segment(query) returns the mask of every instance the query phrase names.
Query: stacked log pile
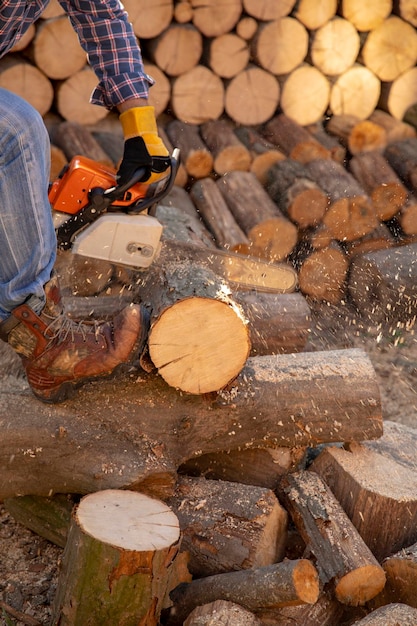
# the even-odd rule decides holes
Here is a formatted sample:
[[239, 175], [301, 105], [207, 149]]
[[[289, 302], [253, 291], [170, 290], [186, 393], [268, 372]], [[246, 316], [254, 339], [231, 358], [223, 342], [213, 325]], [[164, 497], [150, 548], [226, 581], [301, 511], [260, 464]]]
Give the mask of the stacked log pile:
[[[386, 1], [364, 5], [360, 0], [324, 0], [318, 5], [312, 0], [276, 2], [272, 0], [238, 0], [202, 2], [198, 0], [165, 0], [156, 4], [142, 0], [127, 0], [124, 4], [142, 47], [147, 71], [158, 81], [151, 95], [159, 114], [169, 108], [177, 119], [189, 123], [200, 124], [226, 115], [236, 123], [250, 125], [264, 123], [274, 115], [278, 107], [287, 115], [304, 125], [317, 122], [326, 114], [353, 114], [365, 120], [378, 105], [399, 119], [416, 100], [417, 42], [415, 10], [411, 1]], [[43, 114], [54, 108], [66, 119], [83, 123], [99, 121], [107, 112], [87, 104], [95, 79], [86, 62], [86, 58], [57, 0], [53, 0], [36, 25], [14, 49], [12, 68], [5, 60], [0, 66], [0, 84], [20, 93], [36, 105]]]

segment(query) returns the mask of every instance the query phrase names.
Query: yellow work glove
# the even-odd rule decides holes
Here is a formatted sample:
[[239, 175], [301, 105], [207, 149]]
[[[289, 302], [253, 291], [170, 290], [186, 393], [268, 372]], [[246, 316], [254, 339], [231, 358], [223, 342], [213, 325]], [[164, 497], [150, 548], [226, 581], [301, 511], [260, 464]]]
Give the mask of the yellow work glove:
[[123, 158], [118, 171], [118, 181], [121, 186], [128, 182], [139, 168], [145, 168], [145, 175], [142, 180], [152, 183], [157, 181], [164, 176], [171, 163], [169, 153], [158, 133], [153, 106], [143, 106], [129, 109], [123, 112], [119, 117], [122, 127], [125, 141]]

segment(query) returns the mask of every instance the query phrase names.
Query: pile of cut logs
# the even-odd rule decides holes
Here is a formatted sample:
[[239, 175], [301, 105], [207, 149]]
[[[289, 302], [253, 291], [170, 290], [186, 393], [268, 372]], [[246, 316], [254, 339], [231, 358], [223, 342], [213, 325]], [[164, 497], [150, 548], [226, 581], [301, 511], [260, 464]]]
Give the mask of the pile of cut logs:
[[[360, 0], [251, 0], [162, 0], [156, 3], [148, 0], [126, 0], [124, 4], [141, 44], [147, 72], [157, 81], [150, 97], [159, 114], [169, 108], [178, 120], [196, 124], [219, 118], [224, 114], [237, 123], [250, 126], [267, 122], [279, 108], [302, 125], [314, 123], [326, 114], [353, 114], [365, 120], [378, 105], [400, 120], [411, 105], [417, 102], [417, 36], [415, 29], [417, 18], [413, 0], [384, 0], [365, 4]], [[52, 0], [37, 23], [18, 44], [11, 55], [0, 63], [0, 85], [17, 92], [34, 104], [42, 115], [54, 108], [66, 120], [93, 123], [106, 116], [106, 110], [88, 104], [89, 96], [97, 81], [86, 61], [86, 57], [57, 0]]]

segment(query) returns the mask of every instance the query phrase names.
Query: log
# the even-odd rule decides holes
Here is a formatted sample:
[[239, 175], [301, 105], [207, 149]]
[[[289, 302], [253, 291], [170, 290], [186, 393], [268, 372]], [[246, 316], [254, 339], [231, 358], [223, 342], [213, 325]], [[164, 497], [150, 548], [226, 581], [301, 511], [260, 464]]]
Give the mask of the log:
[[192, 69], [199, 63], [203, 50], [203, 38], [199, 30], [191, 24], [181, 24], [173, 23], [159, 35], [148, 42], [147, 51], [152, 62], [161, 70], [166, 74], [170, 76], [178, 76]]
[[174, 494], [165, 502], [177, 515], [182, 536], [181, 550], [189, 554], [188, 569], [194, 578], [199, 578], [234, 571], [271, 565], [283, 558], [287, 527], [287, 514], [272, 491], [264, 488], [230, 482], [183, 476], [179, 478]]
[[81, 155], [100, 163], [113, 167], [113, 161], [105, 151], [91, 132], [83, 125], [77, 122], [65, 121], [56, 126], [50, 133], [53, 141], [56, 146], [62, 149], [69, 162], [74, 156]]
[[185, 583], [179, 586], [171, 592], [171, 598], [174, 602], [174, 606], [171, 611], [169, 625], [183, 624], [185, 617], [198, 606], [212, 602], [220, 599], [236, 603], [251, 611], [255, 611], [259, 608], [294, 605], [295, 604], [315, 604], [319, 594], [319, 584], [317, 572], [312, 563], [304, 558], [292, 561], [288, 560], [268, 566], [233, 572], [224, 573], [194, 580], [190, 583]]
[[[173, 189], [170, 191], [175, 194], [176, 188], [185, 188], [188, 182], [188, 173], [185, 168], [181, 158], [179, 163], [174, 185]], [[158, 133], [165, 145], [170, 154], [172, 154], [174, 147], [171, 142], [166, 132], [165, 128], [158, 125]], [[181, 197], [185, 198], [184, 193]]]
[[295, 245], [297, 238], [297, 228], [279, 210], [266, 191], [252, 173], [235, 171], [226, 174], [216, 182], [237, 222], [248, 238], [251, 244], [251, 254], [275, 261], [281, 261], [291, 252]]
[[397, 241], [389, 228], [385, 224], [381, 223], [374, 231], [363, 237], [350, 242], [346, 242], [343, 246], [349, 257], [351, 258], [358, 255], [366, 254], [366, 253], [389, 248], [397, 245]]
[[[21, 381], [9, 381], [0, 397], [0, 466], [1, 470], [0, 499], [26, 494], [48, 496], [57, 493], [87, 493], [107, 488], [126, 489], [132, 488], [157, 497], [171, 494], [178, 466], [198, 455], [243, 448], [318, 445], [322, 442], [370, 440], [382, 436], [381, 402], [375, 372], [364, 351], [352, 349], [275, 356], [251, 357], [231, 388], [210, 396], [185, 396], [166, 384], [161, 377], [141, 372], [128, 376], [121, 374], [112, 381], [102, 381], [85, 386], [79, 396], [63, 405], [47, 407], [33, 397], [27, 384]], [[277, 402], [277, 398], [285, 398], [285, 402]]]
[[398, 552], [387, 557], [382, 563], [386, 576], [386, 584], [382, 592], [374, 599], [373, 606], [380, 607], [392, 603], [402, 603], [417, 609], [417, 600], [415, 592], [417, 581], [417, 544], [415, 543], [410, 546], [403, 548]]
[[195, 124], [200, 124], [209, 120], [218, 119], [224, 111], [224, 86], [221, 78], [217, 76], [208, 68], [198, 64], [197, 66], [173, 80], [171, 95], [171, 104], [175, 117], [186, 123]]
[[336, 15], [337, 5], [337, 0], [322, 0], [319, 4], [314, 0], [299, 0], [294, 7], [293, 16], [305, 26], [308, 30], [315, 31], [331, 20]]
[[370, 198], [352, 175], [340, 164], [332, 160], [317, 159], [306, 164], [310, 175], [329, 197], [330, 205], [323, 219], [323, 223], [327, 228], [334, 239], [341, 241], [352, 241], [369, 233], [377, 227], [379, 223]]
[[278, 114], [267, 123], [263, 132], [267, 140], [273, 144], [286, 155], [290, 158], [305, 163], [312, 159], [323, 158], [321, 159], [331, 158], [328, 150], [319, 142], [301, 125], [284, 114]]
[[264, 21], [275, 20], [288, 15], [292, 10], [296, 4], [295, 0], [284, 0], [279, 3], [274, 2], [274, 0], [243, 0], [243, 7], [247, 14], [259, 20]]
[[416, 129], [411, 125], [395, 118], [385, 111], [381, 109], [377, 109], [369, 116], [369, 120], [383, 128], [386, 132], [387, 143], [390, 143], [412, 137], [416, 137]]
[[[155, 215], [159, 221], [163, 226], [162, 245], [167, 241], [186, 242], [192, 246], [197, 246], [206, 250], [208, 255], [210, 248], [216, 248], [213, 237], [200, 218], [190, 196], [184, 189], [178, 188], [173, 188], [168, 196], [164, 198], [162, 203], [157, 206]], [[186, 246], [183, 251], [184, 255], [189, 254], [189, 250]], [[164, 250], [160, 253], [163, 254]]]
[[234, 218], [224, 198], [214, 180], [210, 178], [205, 178], [194, 183], [190, 190], [190, 196], [208, 228], [212, 233], [218, 247], [242, 254], [249, 254], [250, 250], [250, 243], [247, 237]]
[[396, 217], [397, 220], [402, 232], [407, 236], [408, 235], [410, 236], [417, 235], [417, 200], [416, 196], [411, 196], [408, 202], [401, 208], [400, 213]]
[[307, 125], [307, 129], [313, 136], [317, 140], [330, 152], [330, 157], [334, 160], [344, 165], [346, 164], [347, 151], [337, 137], [330, 135], [324, 127], [322, 120], [313, 124]]
[[417, 496], [415, 471], [390, 459], [387, 455], [381, 456], [376, 450], [351, 442], [346, 450], [334, 447], [326, 449], [313, 461], [311, 468], [326, 481], [357, 530], [376, 558], [380, 560], [417, 540], [416, 522], [417, 514]]
[[379, 150], [381, 151], [387, 146], [387, 137], [385, 129], [380, 125], [368, 120], [361, 120], [353, 115], [333, 115], [328, 121], [326, 125], [326, 131], [332, 135], [336, 136], [339, 140], [349, 151], [351, 155], [360, 154], [364, 152]]
[[286, 158], [284, 154], [275, 148], [273, 144], [269, 142], [258, 132], [253, 127], [239, 126], [233, 130], [241, 142], [247, 147], [251, 154], [252, 158], [250, 169], [262, 184], [266, 183], [268, 170], [273, 164]]
[[306, 56], [308, 48], [308, 34], [306, 28], [297, 20], [292, 17], [282, 17], [282, 18], [269, 21], [260, 24], [254, 38], [251, 42], [251, 55], [257, 65], [275, 75], [285, 75], [291, 73], [296, 67], [302, 63]]
[[7, 89], [18, 95], [27, 101], [43, 116], [48, 112], [52, 104], [54, 96], [54, 91], [51, 81], [37, 68], [26, 61], [7, 57], [0, 60], [0, 87]]
[[354, 156], [349, 163], [349, 169], [359, 183], [369, 195], [372, 201], [376, 216], [382, 221], [387, 221], [396, 215], [406, 203], [408, 199], [409, 193], [404, 185], [384, 156], [378, 151], [373, 151]]
[[166, 110], [169, 104], [171, 96], [171, 84], [169, 79], [163, 71], [153, 63], [148, 62], [144, 62], [144, 71], [153, 78], [155, 82], [149, 92], [149, 96], [148, 101], [149, 105], [154, 107], [155, 115], [156, 119]]
[[386, 111], [392, 116], [398, 120], [402, 120], [408, 110], [417, 100], [417, 90], [416, 85], [417, 67], [412, 67], [391, 82], [382, 84], [380, 99], [378, 106], [382, 109]]
[[366, 545], [324, 480], [313, 471], [303, 471], [287, 475], [282, 479], [279, 491], [280, 496], [305, 542], [315, 557], [322, 584], [332, 583], [336, 599], [343, 604], [354, 606], [364, 605], [381, 591], [385, 583], [384, 571]]
[[384, 151], [384, 155], [388, 162], [400, 178], [412, 191], [417, 193], [417, 138], [411, 138], [400, 141], [394, 142], [388, 145]]
[[280, 106], [283, 113], [303, 126], [314, 123], [322, 119], [329, 106], [330, 90], [330, 85], [328, 80], [320, 70], [307, 64], [304, 64], [293, 70], [284, 81], [281, 90]]
[[132, 24], [136, 35], [139, 39], [150, 39], [156, 37], [160, 34], [169, 26], [172, 21], [173, 15], [173, 0], [162, 0], [157, 3], [150, 4], [147, 0], [125, 0], [123, 5], [129, 16], [129, 20]]
[[235, 482], [242, 484], [276, 490], [283, 474], [301, 468], [305, 460], [306, 447], [288, 448], [258, 448], [206, 454], [188, 461], [178, 469], [181, 473], [193, 476], [203, 476], [208, 479]]
[[416, 276], [417, 266], [416, 258], [417, 244], [411, 244], [386, 250], [381, 250], [356, 257], [352, 260], [348, 285], [349, 293], [357, 309], [363, 317], [368, 318], [380, 323], [401, 322], [407, 324], [412, 324], [416, 317], [417, 311]]
[[178, 520], [173, 512], [162, 502], [132, 491], [106, 490], [83, 497], [75, 510], [69, 532], [53, 607], [52, 624], [65, 624], [142, 623], [157, 625], [168, 594], [180, 581], [175, 579], [175, 558], [179, 548], [180, 532]]
[[108, 110], [104, 107], [91, 104], [90, 99], [91, 94], [97, 85], [97, 77], [91, 68], [88, 66], [82, 69], [65, 80], [56, 85], [55, 92], [56, 107], [59, 113], [65, 120], [85, 125], [90, 124], [95, 124], [104, 119], [108, 114]]
[[245, 69], [248, 64], [250, 56], [249, 47], [245, 39], [234, 33], [226, 33], [209, 41], [208, 48], [205, 58], [205, 62], [215, 74], [225, 79], [231, 79]]
[[331, 88], [330, 94], [329, 105], [331, 113], [336, 115], [349, 114], [354, 115], [363, 120], [368, 118], [375, 109], [379, 101], [381, 90], [381, 83], [377, 76], [368, 68], [356, 62], [356, 64], [344, 72], [335, 80]]
[[247, 125], [255, 125], [262, 124], [268, 120], [274, 113], [279, 104], [280, 96], [280, 87], [278, 81], [274, 75], [267, 71], [255, 65], [250, 65], [227, 82], [225, 89], [224, 104], [225, 111], [230, 118], [238, 124]]
[[185, 168], [189, 176], [199, 179], [209, 176], [213, 168], [213, 156], [202, 138], [199, 129], [197, 125], [184, 123], [179, 120], [174, 120], [166, 126], [166, 131], [174, 146], [179, 148], [181, 153], [181, 162]]
[[398, 603], [394, 603], [384, 607], [382, 607], [373, 611], [363, 619], [355, 622], [356, 626], [398, 626], [399, 623], [402, 626], [414, 626], [417, 619], [417, 610], [407, 605]]
[[297, 161], [290, 159], [285, 159], [278, 162], [269, 169], [267, 177], [266, 186], [268, 193], [281, 211], [286, 216], [301, 229], [316, 225], [320, 223], [326, 211], [328, 204], [328, 197], [310, 177], [307, 168]]
[[211, 271], [204, 267], [194, 266], [188, 270], [183, 263], [174, 263], [163, 272], [163, 279], [170, 289], [162, 291], [158, 282], [153, 290], [148, 284], [147, 299], [150, 304], [151, 316], [151, 324], [148, 335], [148, 347], [150, 359], [161, 377], [171, 386], [191, 394], [204, 394], [222, 389], [235, 379], [243, 367], [250, 352], [250, 341], [247, 322], [241, 309], [227, 293], [226, 284]]
[[305, 258], [295, 256], [298, 269], [299, 286], [303, 294], [311, 297], [315, 300], [320, 300], [329, 302], [333, 304], [340, 303], [346, 291], [346, 283], [349, 266], [349, 259], [344, 251], [337, 242], [332, 241], [328, 246], [311, 251]]
[[5, 508], [13, 517], [18, 522], [38, 535], [45, 538], [52, 543], [62, 548], [66, 545], [72, 512], [79, 499], [72, 495], [58, 494], [52, 497], [47, 497], [33, 496], [29, 495], [11, 498], [7, 498], [4, 502]]
[[309, 337], [311, 320], [310, 309], [304, 297], [299, 292], [291, 293], [274, 293], [247, 291], [234, 291], [235, 300], [240, 304], [249, 323], [251, 344], [251, 356], [258, 356], [269, 354], [282, 354], [302, 351]]
[[373, 29], [368, 34], [362, 48], [361, 53], [363, 64], [368, 68], [382, 81], [387, 83], [393, 81], [406, 71], [410, 69], [416, 64], [417, 58], [417, 34], [413, 26], [397, 16], [392, 15], [382, 21], [380, 25]]
[[382, 0], [378, 2], [374, 2], [365, 4], [359, 0], [342, 0], [340, 11], [342, 16], [353, 24], [358, 31], [363, 31], [365, 32], [377, 28], [388, 16], [392, 8], [392, 4], [391, 0]]
[[222, 175], [228, 172], [237, 170], [242, 171], [247, 171], [250, 165], [251, 159], [250, 153], [246, 147], [238, 138], [233, 129], [233, 125], [225, 119], [209, 121], [201, 125], [200, 130], [201, 135], [205, 143], [213, 156], [213, 168], [217, 174]]
[[235, 28], [237, 35], [246, 41], [250, 41], [256, 33], [258, 27], [258, 23], [256, 19], [248, 15], [244, 15], [237, 24]]
[[191, 0], [191, 5], [193, 9], [193, 23], [204, 36], [208, 38], [219, 36], [233, 30], [241, 15], [241, 2], [237, 0], [220, 0], [220, 2], [207, 2], [204, 0]]
[[357, 58], [360, 47], [360, 38], [356, 28], [351, 22], [340, 17], [333, 17], [314, 32], [312, 36], [310, 47], [311, 60], [314, 66], [324, 74], [331, 76], [336, 76], [341, 74], [353, 65]]
[[[87, 64], [87, 58], [86, 53], [81, 46], [78, 37], [66, 14], [57, 17], [43, 20], [39, 23], [30, 50], [30, 56], [36, 67], [40, 70], [51, 80], [63, 80], [68, 78], [82, 69]], [[65, 54], [61, 53], [65, 48]]]
[[254, 614], [235, 603], [221, 600], [218, 600], [213, 602], [197, 607], [192, 611], [184, 622], [184, 626], [224, 626], [238, 624], [241, 626], [261, 626], [261, 623]]
[[417, 18], [415, 10], [415, 6], [413, 0], [397, 0], [394, 4], [394, 11], [399, 14], [401, 18], [405, 20], [414, 26], [417, 26]]
[[193, 11], [192, 7], [188, 0], [180, 1], [174, 6], [174, 17], [175, 21], [181, 24], [187, 23], [192, 21]]

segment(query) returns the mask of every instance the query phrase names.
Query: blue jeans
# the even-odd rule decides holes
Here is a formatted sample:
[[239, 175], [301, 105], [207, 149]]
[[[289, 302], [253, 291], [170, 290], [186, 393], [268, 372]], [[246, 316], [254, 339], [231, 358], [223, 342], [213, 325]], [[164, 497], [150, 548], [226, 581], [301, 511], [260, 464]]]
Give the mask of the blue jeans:
[[50, 164], [50, 148], [49, 137], [41, 116], [33, 107], [21, 98], [0, 87], [0, 320], [6, 319], [14, 308], [34, 295], [29, 304], [39, 313], [45, 303], [44, 285], [50, 278], [56, 257], [56, 241], [48, 195]]

